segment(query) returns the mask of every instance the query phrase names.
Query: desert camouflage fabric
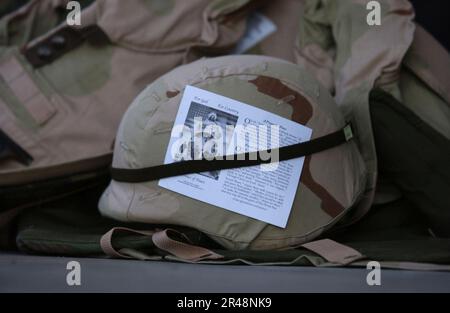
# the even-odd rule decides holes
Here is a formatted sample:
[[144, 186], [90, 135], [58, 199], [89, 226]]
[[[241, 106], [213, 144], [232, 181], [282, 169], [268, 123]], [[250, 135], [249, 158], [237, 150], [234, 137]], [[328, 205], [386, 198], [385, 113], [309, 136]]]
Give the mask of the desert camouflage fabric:
[[[265, 3], [260, 11], [273, 20], [279, 31], [248, 52], [278, 57], [300, 65], [325, 87], [315, 87], [317, 82], [305, 72], [305, 77], [289, 85], [283, 84], [284, 72], [306, 71], [294, 67], [270, 77], [264, 69], [266, 64], [283, 64], [277, 60], [246, 59], [244, 65], [231, 65], [230, 71], [246, 70], [254, 65], [253, 76], [243, 79], [245, 84], [234, 85], [229, 78], [199, 87], [233, 97], [231, 90], [241, 90], [237, 99], [270, 110], [271, 101], [282, 101], [277, 114], [314, 126], [316, 115], [307, 110], [302, 97], [314, 108], [325, 106], [338, 127], [346, 120], [351, 120], [356, 131], [357, 147], [352, 150], [348, 174], [341, 168], [323, 168], [323, 176], [318, 174], [318, 161], [312, 156], [305, 165], [287, 231], [189, 199], [157, 190], [155, 203], [151, 192], [158, 188], [152, 183], [135, 185], [113, 182], [102, 197], [100, 208], [104, 214], [121, 220], [154, 223], [165, 221], [191, 226], [203, 231], [229, 249], [267, 249], [290, 246], [312, 239], [339, 221], [349, 223], [359, 219], [368, 209], [374, 196], [377, 167], [368, 110], [368, 93], [375, 87], [380, 87], [394, 96], [445, 137], [450, 138], [450, 98], [449, 55], [427, 32], [413, 23], [414, 11], [407, 0], [381, 0], [382, 26], [366, 25], [366, 0], [279, 0]], [[35, 55], [41, 46], [59, 42], [53, 39], [65, 28], [64, 15], [65, 0], [31, 0], [19, 10], [5, 15], [0, 21], [0, 128], [31, 154], [35, 161], [27, 167], [12, 160], [2, 160], [0, 164], [0, 186], [19, 185], [27, 182], [92, 170], [109, 165], [117, 127], [121, 117], [134, 97], [147, 85], [171, 69], [204, 56], [226, 54], [244, 33], [247, 12], [262, 5], [262, 1], [215, 0], [211, 1], [99, 0], [82, 12], [81, 34], [91, 26], [97, 26], [107, 39], [85, 38], [79, 46], [59, 49], [58, 57], [35, 66], [25, 54]], [[180, 99], [187, 77], [179, 79], [170, 74], [152, 85], [158, 92], [145, 91], [152, 105]], [[165, 123], [161, 123], [155, 132], [162, 132], [144, 156], [160, 148], [152, 161], [152, 165], [161, 165], [165, 150], [163, 138], [174, 122], [167, 118]], [[116, 141], [115, 164], [133, 167], [142, 165], [140, 155], [129, 155], [123, 160]], [[201, 61], [187, 71], [201, 80], [214, 65], [203, 67]], [[254, 104], [246, 93], [250, 91], [264, 102]], [[295, 94], [295, 99], [285, 104], [283, 95]], [[313, 97], [317, 95], [329, 99], [323, 103]], [[209, 224], [210, 216], [223, 220]], [[322, 130], [334, 129], [331, 124], [324, 124]], [[11, 12], [8, 1], [4, 3], [5, 12]], [[301, 206], [302, 200], [311, 205], [311, 209]], [[160, 206], [162, 210], [147, 210], [154, 205]], [[203, 221], [197, 215], [198, 210], [202, 211]], [[298, 100], [300, 109], [293, 108]], [[341, 179], [347, 179], [346, 184], [340, 184]]]
[[[380, 59], [384, 60], [389, 54], [380, 48], [393, 47], [392, 36], [398, 38], [405, 37], [401, 40], [402, 52], [401, 65], [392, 73], [393, 87], [389, 87], [381, 78], [373, 84], [375, 88], [379, 86], [394, 95], [431, 126], [450, 139], [450, 83], [450, 72], [450, 54], [427, 31], [417, 24], [411, 29], [414, 14], [408, 1], [380, 1], [382, 22], [382, 26], [370, 26], [364, 24], [368, 11], [365, 5], [370, 1], [330, 1], [280, 0], [266, 4], [260, 11], [277, 25], [277, 31], [246, 53], [251, 54], [258, 54], [276, 57], [304, 66], [323, 84], [332, 92], [336, 93], [336, 71], [340, 69], [337, 64], [337, 50], [342, 59], [347, 58], [348, 66], [354, 59], [364, 57], [368, 67], [366, 75], [369, 75], [371, 63], [382, 67], [380, 62], [369, 62], [374, 56], [364, 55], [364, 48], [355, 54], [357, 46], [352, 50], [348, 47], [352, 42], [333, 37], [333, 29], [339, 30], [340, 25], [345, 25], [341, 32], [343, 38], [346, 32], [355, 33], [353, 37], [371, 44], [370, 49], [378, 45]], [[385, 78], [390, 71], [386, 70], [381, 73]], [[376, 35], [387, 39], [367, 38]], [[372, 32], [362, 36], [363, 31], [372, 30]], [[411, 41], [405, 54], [403, 48]], [[391, 21], [400, 17], [396, 24]], [[341, 21], [332, 22], [339, 17]], [[386, 45], [385, 40], [392, 40]]]
[[[327, 89], [335, 95], [347, 93], [344, 83], [337, 87], [338, 76], [340, 81], [360, 75], [353, 81], [357, 83], [359, 79], [366, 77], [372, 84], [366, 82], [359, 90], [366, 90], [360, 97], [368, 99], [367, 91], [379, 87], [393, 95], [430, 126], [450, 139], [449, 73], [450, 55], [432, 36], [419, 25], [415, 24], [414, 29], [411, 33], [412, 8], [406, 1], [397, 1], [396, 6], [388, 2], [381, 2], [383, 22], [381, 26], [366, 26], [365, 22], [367, 1], [352, 2], [347, 0], [329, 2], [294, 0], [283, 0], [266, 5], [261, 11], [277, 25], [277, 32], [247, 52], [278, 57], [291, 62], [296, 62], [308, 69]], [[377, 183], [374, 201], [378, 203], [385, 203], [399, 198], [404, 193], [383, 176], [377, 175]], [[344, 40], [347, 33], [357, 33], [353, 36], [359, 40], [359, 45], [370, 45], [374, 55], [365, 54], [363, 49], [349, 49], [351, 42]], [[403, 51], [397, 55], [397, 61], [387, 66], [389, 58], [393, 58], [391, 47], [398, 43], [385, 44], [385, 38], [392, 41], [392, 36], [405, 39], [400, 41], [401, 48], [395, 51]], [[374, 178], [372, 180], [366, 204], [361, 205], [352, 220], [356, 220], [364, 214], [370, 202]], [[355, 73], [342, 73], [337, 63], [339, 56], [341, 64], [346, 57], [347, 67], [354, 66]], [[366, 68], [356, 68], [361, 59], [367, 64]], [[388, 22], [400, 14], [399, 24]], [[402, 59], [403, 54], [413, 32], [412, 42]], [[334, 29], [341, 34], [339, 38], [334, 38]], [[348, 102], [336, 99], [345, 108]], [[364, 101], [356, 105], [364, 109]], [[376, 79], [369, 77], [378, 71], [382, 74], [375, 74]], [[338, 17], [342, 23], [334, 22]], [[298, 34], [291, 31], [298, 28]], [[373, 159], [371, 167], [375, 169]], [[372, 31], [362, 36], [368, 30]], [[390, 65], [394, 70], [388, 70]], [[369, 155], [373, 156], [373, 149]]]
[[[118, 131], [114, 153], [113, 167], [138, 169], [163, 164], [171, 132], [185, 86], [192, 85], [228, 97], [293, 120], [312, 129], [312, 139], [324, 136], [343, 128], [345, 120], [328, 92], [302, 68], [282, 60], [263, 56], [229, 56], [202, 60], [180, 67], [165, 75], [146, 88], [135, 100], [124, 116]], [[142, 183], [127, 183], [112, 181], [100, 200], [99, 206], [101, 213], [109, 217], [125, 221], [189, 226], [203, 232], [228, 249], [274, 249], [295, 246], [316, 237], [343, 217], [364, 192], [366, 181], [365, 166], [355, 143], [351, 142], [306, 157], [300, 182], [286, 229], [273, 226], [176, 193], [158, 186], [158, 181]]]
[[246, 54], [254, 54], [263, 55], [280, 58], [290, 62], [295, 62], [295, 50], [297, 31], [300, 22], [300, 18], [304, 4], [304, 0], [279, 0], [277, 1], [269, 1], [258, 11], [263, 15], [273, 22], [276, 26], [276, 32], [269, 36], [246, 52]]
[[400, 99], [401, 94], [398, 82], [402, 61], [413, 40], [415, 28], [413, 7], [408, 1], [388, 0], [380, 1], [381, 13], [381, 25], [369, 26], [366, 17], [369, 12], [366, 7], [368, 0], [346, 0], [340, 1], [318, 0], [305, 0], [300, 22], [296, 48], [296, 63], [302, 66], [314, 75], [333, 95], [336, 103], [347, 119], [352, 121], [357, 135], [358, 145], [363, 156], [368, 172], [366, 191], [357, 208], [349, 218], [350, 222], [358, 219], [366, 213], [373, 201], [377, 179], [377, 167], [376, 154], [371, 125], [369, 106], [369, 93], [374, 87], [379, 87]]
[[422, 120], [445, 137], [450, 139], [450, 72], [450, 55], [432, 36], [419, 25], [413, 23], [414, 13], [411, 4], [407, 1], [381, 1], [381, 26], [369, 26], [365, 23], [366, 7], [367, 1], [325, 1], [308, 0], [303, 3], [296, 48], [296, 62], [307, 69], [332, 92], [337, 103], [346, 115], [354, 121], [360, 148], [372, 177], [369, 181], [366, 195], [349, 222], [359, 219], [369, 207], [373, 193], [373, 189], [377, 183], [374, 201], [381, 203], [395, 199], [412, 190], [399, 190], [383, 177], [377, 178], [377, 167], [367, 104], [369, 91], [375, 88], [380, 88], [392, 95]]
[[65, 11], [67, 1], [59, 0], [30, 2], [16, 11], [3, 17], [0, 24], [0, 128], [34, 159], [28, 166], [13, 159], [2, 160], [0, 167], [0, 186], [17, 185], [95, 169], [109, 164], [115, 135], [120, 119], [133, 98], [146, 86], [161, 75], [175, 67], [206, 55], [216, 55], [230, 50], [241, 37], [245, 29], [246, 14], [262, 1], [240, 0], [229, 1], [219, 0], [168, 1], [148, 0], [121, 1], [117, 0], [98, 0], [81, 12], [81, 26], [68, 27], [60, 10]]
[[[22, 47], [34, 39], [45, 34], [65, 21], [66, 16], [69, 12], [66, 8], [69, 0], [3, 0], [0, 4], [0, 45], [3, 49], [6, 46], [15, 46]], [[88, 7], [94, 0], [79, 0], [81, 8]]]

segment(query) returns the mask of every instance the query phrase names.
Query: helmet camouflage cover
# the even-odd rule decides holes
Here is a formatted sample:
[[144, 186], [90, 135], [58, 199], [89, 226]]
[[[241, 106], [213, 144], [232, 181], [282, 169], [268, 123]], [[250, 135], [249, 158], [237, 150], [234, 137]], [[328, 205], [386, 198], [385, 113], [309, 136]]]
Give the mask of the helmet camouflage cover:
[[[217, 58], [205, 59], [180, 67], [163, 76], [147, 87], [134, 101], [123, 118], [116, 138], [113, 161], [113, 168], [130, 169], [139, 169], [163, 164], [172, 129], [185, 86], [190, 85], [234, 99], [294, 121], [313, 129], [312, 140], [337, 131], [345, 126], [345, 121], [329, 92], [299, 66], [275, 58], [260, 56], [227, 56]], [[102, 214], [121, 220], [138, 222], [189, 226], [203, 232], [228, 249], [274, 249], [298, 245], [317, 236], [334, 224], [352, 208], [365, 189], [366, 179], [365, 166], [355, 143], [351, 141], [334, 148], [306, 156], [300, 181], [287, 225], [284, 229], [181, 195], [158, 186], [158, 181], [135, 183], [120, 182], [113, 180], [100, 199], [99, 207]]]

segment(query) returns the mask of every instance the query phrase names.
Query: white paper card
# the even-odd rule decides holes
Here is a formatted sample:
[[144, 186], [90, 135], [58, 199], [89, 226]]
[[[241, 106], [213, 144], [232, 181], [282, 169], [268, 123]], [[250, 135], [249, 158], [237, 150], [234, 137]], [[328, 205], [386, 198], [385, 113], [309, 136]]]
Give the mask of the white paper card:
[[[179, 108], [165, 158], [165, 164], [183, 160], [198, 158], [198, 150], [204, 158], [203, 151], [217, 152], [222, 145], [224, 155], [232, 155], [237, 153], [258, 151], [285, 146], [310, 140], [312, 133], [311, 129], [288, 119], [229, 98], [191, 86], [186, 86]], [[159, 180], [159, 186], [195, 199], [280, 227], [285, 229], [297, 189], [304, 161], [304, 157], [272, 164], [209, 172], [167, 178]], [[184, 157], [180, 159], [180, 153], [184, 153]], [[200, 120], [201, 128], [197, 127]], [[253, 141], [249, 139], [260, 138]]]
[[277, 26], [268, 18], [260, 13], [254, 12], [249, 15], [247, 21], [247, 25], [245, 34], [237, 44], [231, 54], [240, 54], [244, 53], [265, 39], [277, 30]]

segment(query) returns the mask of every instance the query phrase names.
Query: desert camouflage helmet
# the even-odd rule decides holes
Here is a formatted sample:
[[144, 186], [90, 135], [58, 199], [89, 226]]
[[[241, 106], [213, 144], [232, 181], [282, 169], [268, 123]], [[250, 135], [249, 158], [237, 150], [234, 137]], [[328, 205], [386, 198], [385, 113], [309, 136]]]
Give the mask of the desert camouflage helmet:
[[[312, 140], [322, 137], [345, 128], [346, 122], [328, 91], [299, 66], [285, 61], [269, 57], [247, 55], [204, 59], [178, 68], [163, 76], [147, 87], [134, 101], [123, 118], [116, 138], [113, 161], [113, 169], [141, 169], [163, 164], [173, 125], [185, 87], [190, 85], [231, 98], [294, 121], [312, 129]], [[306, 156], [300, 181], [287, 225], [284, 229], [181, 195], [158, 186], [158, 180], [130, 183], [113, 176], [113, 180], [100, 199], [99, 208], [102, 214], [119, 220], [159, 224], [185, 225], [200, 230], [228, 249], [274, 249], [298, 245], [317, 236], [334, 224], [352, 208], [365, 189], [366, 179], [365, 166], [355, 143], [351, 140], [332, 148]]]

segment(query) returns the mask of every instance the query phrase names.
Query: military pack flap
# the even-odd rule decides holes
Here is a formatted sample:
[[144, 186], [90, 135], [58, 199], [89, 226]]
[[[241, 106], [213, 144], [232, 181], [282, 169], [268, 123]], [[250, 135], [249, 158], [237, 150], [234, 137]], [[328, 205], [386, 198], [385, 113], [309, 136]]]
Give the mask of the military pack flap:
[[120, 45], [140, 51], [155, 52], [181, 51], [194, 45], [206, 45], [217, 44], [218, 39], [229, 45], [236, 41], [245, 29], [245, 16], [241, 16], [232, 23], [228, 23], [227, 27], [241, 31], [228, 32], [226, 36], [219, 36], [218, 27], [219, 19], [225, 22], [224, 17], [240, 10], [250, 3], [258, 1], [247, 0], [243, 1], [203, 0], [183, 1], [185, 0], [140, 1], [103, 0], [97, 0], [97, 8], [98, 24], [107, 34], [110, 39]]

